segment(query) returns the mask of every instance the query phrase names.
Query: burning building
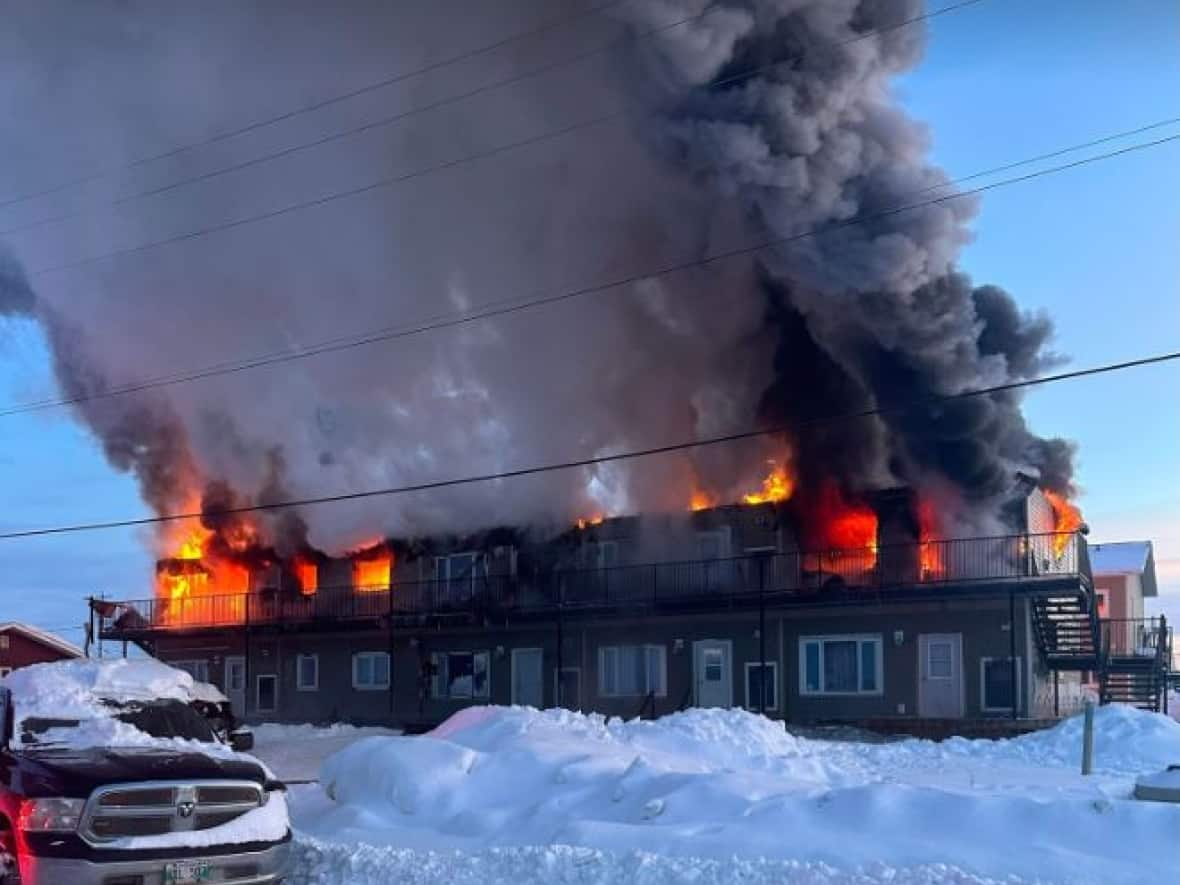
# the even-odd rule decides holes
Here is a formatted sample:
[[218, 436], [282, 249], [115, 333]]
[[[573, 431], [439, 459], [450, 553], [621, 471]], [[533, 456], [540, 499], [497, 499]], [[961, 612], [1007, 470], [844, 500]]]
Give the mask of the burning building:
[[[925, 130], [892, 98], [891, 81], [922, 58], [920, 1], [655, 0], [595, 10], [564, 38], [584, 40], [558, 69], [511, 39], [520, 26], [550, 20], [551, 3], [512, 0], [466, 11], [461, 30], [447, 14], [380, 3], [345, 17], [319, 5], [266, 24], [272, 65], [260, 66], [248, 7], [204, 10], [200, 28], [145, 10], [130, 41], [109, 16], [72, 11], [68, 33], [88, 35], [80, 68], [116, 71], [110, 102], [77, 95], [79, 131], [96, 107], [151, 110], [89, 143], [121, 145], [192, 127], [192, 107], [207, 109], [206, 131], [228, 130], [286, 93], [294, 106], [325, 89], [304, 48], [350, 60], [339, 70], [388, 70], [392, 60], [451, 57], [459, 39], [508, 49], [442, 75], [390, 97], [401, 119], [312, 146], [282, 145], [283, 162], [203, 171], [198, 182], [122, 201], [112, 239], [149, 231], [168, 246], [118, 241], [48, 263], [88, 262], [69, 274], [24, 276], [27, 248], [0, 262], [0, 314], [40, 324], [65, 398], [117, 468], [136, 477], [145, 500], [160, 516], [194, 513], [153, 538], [158, 583], [150, 603], [127, 606], [104, 629], [205, 666], [251, 714], [409, 720], [464, 700], [509, 697], [631, 711], [638, 687], [657, 704], [735, 702], [760, 683], [780, 712], [820, 718], [838, 700], [862, 712], [913, 714], [919, 699], [892, 695], [922, 659], [935, 670], [982, 659], [948, 613], [894, 626], [883, 612], [801, 625], [785, 615], [787, 598], [829, 602], [870, 589], [894, 599], [983, 585], [994, 660], [982, 680], [1000, 693], [981, 703], [970, 673], [959, 706], [1033, 709], [1031, 650], [1000, 645], [1028, 632], [1032, 596], [1009, 612], [1009, 585], [1061, 589], [1088, 612], [1083, 541], [1063, 530], [1049, 554], [1039, 548], [1074, 499], [1071, 445], [1028, 428], [1015, 390], [964, 397], [967, 392], [1035, 377], [1054, 362], [1047, 319], [1023, 312], [1003, 289], [974, 282], [955, 264], [975, 210], [973, 199], [928, 200], [954, 188], [928, 158]], [[282, 501], [478, 474], [772, 427], [776, 436], [584, 469], [317, 507], [280, 507]], [[712, 613], [647, 636], [644, 612], [670, 598]], [[595, 652], [594, 599], [622, 605], [609, 651]], [[9, 28], [13, 47], [46, 45], [32, 16]], [[526, 640], [503, 633], [524, 610], [549, 625]], [[229, 373], [257, 353], [302, 357]], [[546, 303], [476, 320], [488, 308], [536, 299]], [[58, 85], [35, 106], [70, 104]], [[212, 102], [198, 84], [232, 81]], [[742, 608], [770, 594], [778, 613]], [[592, 620], [567, 624], [567, 606]], [[1034, 478], [1014, 496], [1017, 474]]]

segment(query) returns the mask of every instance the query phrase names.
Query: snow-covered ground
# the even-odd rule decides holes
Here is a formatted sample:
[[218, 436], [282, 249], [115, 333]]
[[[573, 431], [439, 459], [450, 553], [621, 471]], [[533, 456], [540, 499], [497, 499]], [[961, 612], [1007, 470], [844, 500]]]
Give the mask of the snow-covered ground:
[[[1180, 806], [1130, 800], [1135, 777], [1180, 761], [1180, 725], [1166, 717], [1110, 706], [1096, 713], [1096, 776], [1080, 777], [1080, 718], [1051, 730], [1007, 741], [907, 741], [877, 744], [812, 740], [792, 736], [779, 724], [739, 711], [693, 710], [654, 722], [623, 722], [559, 711], [482, 707], [463, 712], [428, 737], [353, 736], [338, 728], [307, 741], [352, 742], [323, 763], [320, 784], [296, 785], [290, 796], [294, 824], [300, 833], [298, 883], [542, 883], [804, 883], [1064, 882], [1125, 883], [1180, 880], [1180, 853], [1171, 849], [1180, 830]], [[265, 729], [258, 753], [267, 759]], [[299, 742], [291, 734], [274, 745]]]
[[287, 782], [313, 781], [317, 779], [320, 766], [324, 759], [365, 737], [394, 735], [398, 732], [382, 728], [362, 728], [341, 724], [324, 727], [305, 725], [262, 724], [250, 728], [255, 737], [254, 755], [264, 760], [277, 776]]

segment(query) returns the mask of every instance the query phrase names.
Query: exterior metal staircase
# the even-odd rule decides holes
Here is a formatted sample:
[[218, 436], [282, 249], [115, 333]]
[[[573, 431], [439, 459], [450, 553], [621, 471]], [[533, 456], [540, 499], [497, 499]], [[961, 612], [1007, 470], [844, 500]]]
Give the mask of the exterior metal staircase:
[[1032, 603], [1033, 630], [1039, 650], [1049, 670], [1091, 672], [1098, 675], [1100, 703], [1124, 703], [1155, 712], [1167, 712], [1167, 685], [1170, 677], [1172, 630], [1164, 617], [1133, 619], [1099, 619], [1089, 592], [1037, 596]]

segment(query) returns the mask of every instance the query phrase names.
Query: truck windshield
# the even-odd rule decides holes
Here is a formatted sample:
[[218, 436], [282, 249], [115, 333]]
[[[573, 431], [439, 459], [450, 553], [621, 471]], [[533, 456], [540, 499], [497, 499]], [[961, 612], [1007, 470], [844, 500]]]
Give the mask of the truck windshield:
[[[127, 724], [150, 736], [158, 738], [178, 738], [213, 743], [218, 741], [211, 724], [188, 704], [178, 700], [160, 700], [158, 701], [122, 703], [108, 702], [110, 717]], [[71, 743], [70, 731], [83, 726], [83, 720], [30, 717], [22, 721], [21, 743], [47, 746]]]

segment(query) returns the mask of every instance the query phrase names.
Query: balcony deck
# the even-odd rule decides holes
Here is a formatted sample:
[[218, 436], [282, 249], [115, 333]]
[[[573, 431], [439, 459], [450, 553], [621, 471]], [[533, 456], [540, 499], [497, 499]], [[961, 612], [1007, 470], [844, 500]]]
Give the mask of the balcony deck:
[[1077, 534], [1041, 534], [935, 541], [884, 546], [877, 550], [837, 550], [814, 553], [758, 553], [719, 559], [627, 565], [602, 569], [556, 569], [539, 579], [520, 576], [483, 576], [444, 581], [402, 582], [391, 588], [324, 587], [309, 596], [271, 589], [236, 595], [98, 602], [98, 633], [103, 639], [136, 641], [167, 633], [247, 626], [329, 628], [335, 625], [414, 625], [433, 618], [469, 620], [500, 616], [551, 617], [558, 611], [570, 614], [628, 611], [671, 612], [709, 611], [750, 607], [904, 600], [969, 591], [1004, 592], [1019, 584], [1023, 591], [1090, 593], [1091, 579], [1085, 539]]

